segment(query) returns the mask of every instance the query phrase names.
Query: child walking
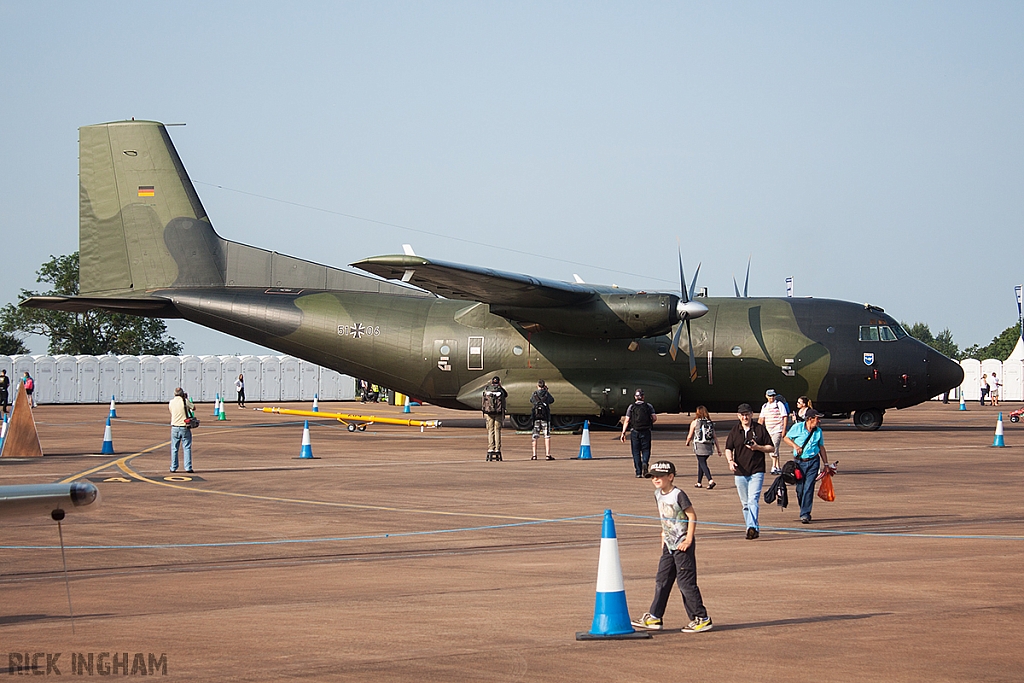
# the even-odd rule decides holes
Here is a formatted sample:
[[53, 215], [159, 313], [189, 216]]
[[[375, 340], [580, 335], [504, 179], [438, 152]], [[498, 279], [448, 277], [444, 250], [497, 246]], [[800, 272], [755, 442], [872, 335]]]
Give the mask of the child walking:
[[660, 631], [663, 627], [662, 619], [669, 599], [673, 581], [677, 583], [682, 596], [685, 609], [690, 622], [682, 631], [689, 633], [702, 632], [712, 629], [713, 625], [704, 606], [698, 585], [695, 555], [695, 535], [696, 517], [692, 504], [685, 493], [674, 486], [675, 465], [668, 461], [660, 461], [650, 465], [647, 476], [653, 481], [662, 527], [662, 552], [656, 577], [655, 594], [649, 611], [640, 618], [631, 622], [636, 627]]

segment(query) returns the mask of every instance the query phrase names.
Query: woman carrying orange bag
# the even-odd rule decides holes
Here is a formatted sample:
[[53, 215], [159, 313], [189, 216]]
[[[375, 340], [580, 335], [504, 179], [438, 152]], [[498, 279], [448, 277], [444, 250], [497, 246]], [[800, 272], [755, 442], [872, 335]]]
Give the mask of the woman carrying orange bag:
[[795, 460], [804, 477], [796, 482], [796, 492], [800, 507], [800, 521], [805, 524], [811, 523], [811, 511], [813, 503], [815, 482], [822, 463], [827, 463], [827, 456], [823, 441], [820, 419], [822, 414], [810, 407], [805, 414], [805, 421], [797, 423], [791, 427], [784, 438], [785, 443], [793, 448]]

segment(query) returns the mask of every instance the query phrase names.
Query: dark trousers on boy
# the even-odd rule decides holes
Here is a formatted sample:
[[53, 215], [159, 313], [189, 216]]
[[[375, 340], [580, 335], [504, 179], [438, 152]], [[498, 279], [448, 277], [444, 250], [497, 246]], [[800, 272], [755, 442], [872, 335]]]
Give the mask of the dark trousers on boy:
[[682, 596], [687, 616], [691, 621], [698, 618], [704, 619], [708, 617], [697, 582], [697, 572], [695, 556], [695, 542], [685, 551], [681, 550], [671, 551], [664, 545], [657, 572], [654, 598], [649, 611], [651, 615], [660, 618], [664, 615], [671, 592], [673, 582], [677, 583]]

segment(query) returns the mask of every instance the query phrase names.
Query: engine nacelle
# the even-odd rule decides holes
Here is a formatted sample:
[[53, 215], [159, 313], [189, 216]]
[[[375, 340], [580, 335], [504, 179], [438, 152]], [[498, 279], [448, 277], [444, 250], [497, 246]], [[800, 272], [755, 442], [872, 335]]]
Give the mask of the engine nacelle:
[[677, 311], [679, 296], [660, 293], [626, 293], [622, 294], [601, 294], [577, 306], [548, 308], [489, 306], [492, 313], [523, 323], [538, 325], [546, 330], [572, 336], [606, 338], [639, 338], [656, 336], [669, 333], [679, 318]]

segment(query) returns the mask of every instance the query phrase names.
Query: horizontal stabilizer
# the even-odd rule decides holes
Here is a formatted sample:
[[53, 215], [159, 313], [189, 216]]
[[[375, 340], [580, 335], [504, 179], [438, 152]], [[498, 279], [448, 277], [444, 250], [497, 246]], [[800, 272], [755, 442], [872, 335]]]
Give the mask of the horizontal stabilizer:
[[33, 296], [21, 302], [19, 306], [77, 313], [83, 313], [93, 309], [99, 309], [117, 313], [124, 313], [149, 317], [170, 318], [178, 318], [182, 317], [169, 299], [162, 297], [144, 297], [130, 298], [67, 296]]

